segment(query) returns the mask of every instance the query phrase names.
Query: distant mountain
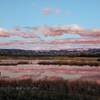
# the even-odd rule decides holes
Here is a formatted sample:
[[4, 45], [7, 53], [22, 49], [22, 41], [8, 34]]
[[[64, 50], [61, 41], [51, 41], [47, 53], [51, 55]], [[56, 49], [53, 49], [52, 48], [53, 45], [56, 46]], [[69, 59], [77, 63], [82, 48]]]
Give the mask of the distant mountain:
[[91, 56], [96, 57], [100, 57], [100, 49], [95, 49], [81, 50], [52, 50], [44, 51], [42, 50], [38, 51], [32, 50], [28, 50], [14, 49], [0, 49], [0, 56], [17, 56], [15, 57], [20, 56], [28, 57], [37, 56], [86, 56], [86, 57], [90, 56], [91, 58]]

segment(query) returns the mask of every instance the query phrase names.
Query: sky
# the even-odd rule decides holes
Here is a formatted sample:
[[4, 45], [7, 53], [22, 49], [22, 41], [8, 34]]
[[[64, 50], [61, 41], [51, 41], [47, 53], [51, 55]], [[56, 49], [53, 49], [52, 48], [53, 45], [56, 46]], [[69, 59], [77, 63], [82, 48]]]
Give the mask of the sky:
[[0, 0], [0, 48], [7, 48], [22, 49], [43, 50], [55, 49], [59, 50], [59, 49], [80, 48], [99, 48], [100, 46], [100, 12], [99, 14], [100, 8], [100, 0]]

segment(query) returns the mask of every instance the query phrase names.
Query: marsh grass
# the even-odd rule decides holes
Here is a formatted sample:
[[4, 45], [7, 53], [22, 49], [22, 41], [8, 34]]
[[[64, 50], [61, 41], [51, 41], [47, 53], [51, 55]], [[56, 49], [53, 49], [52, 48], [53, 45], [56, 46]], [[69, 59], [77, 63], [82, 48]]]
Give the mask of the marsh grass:
[[90, 100], [88, 99], [95, 100], [99, 100], [100, 98], [100, 84], [99, 84], [95, 82], [83, 81], [77, 80], [73, 81], [63, 80], [53, 80], [55, 81], [44, 80], [34, 81], [30, 79], [26, 80], [12, 80], [14, 81], [8, 80], [10, 81], [4, 80], [0, 80], [0, 100], [23, 100], [21, 99], [28, 100]]

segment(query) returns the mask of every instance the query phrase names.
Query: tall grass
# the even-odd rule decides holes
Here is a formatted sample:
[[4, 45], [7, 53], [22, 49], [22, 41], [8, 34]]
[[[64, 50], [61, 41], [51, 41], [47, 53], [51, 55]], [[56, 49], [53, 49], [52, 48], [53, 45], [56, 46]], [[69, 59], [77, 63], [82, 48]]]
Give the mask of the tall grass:
[[100, 84], [95, 83], [97, 82], [82, 81], [78, 80], [74, 81], [62, 80], [49, 81], [45, 80], [33, 81], [30, 79], [26, 80], [18, 80], [20, 81], [16, 80], [10, 81], [4, 80], [0, 80], [0, 100], [90, 100], [88, 99], [95, 100], [99, 100], [100, 98]]

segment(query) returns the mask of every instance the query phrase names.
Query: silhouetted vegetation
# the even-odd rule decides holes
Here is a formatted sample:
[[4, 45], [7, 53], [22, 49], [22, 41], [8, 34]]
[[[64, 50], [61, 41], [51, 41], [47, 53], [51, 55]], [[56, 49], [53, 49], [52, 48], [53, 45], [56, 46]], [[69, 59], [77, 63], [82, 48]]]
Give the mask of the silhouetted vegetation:
[[77, 50], [70, 51], [68, 50], [53, 50], [41, 51], [43, 50], [39, 51], [31, 50], [27, 50], [13, 49], [0, 49], [0, 55], [3, 56], [18, 57], [18, 56], [27, 57], [34, 57], [32, 56], [37, 57], [38, 56], [39, 57], [43, 56], [41, 57], [45, 56], [43, 57], [47, 56], [51, 57], [49, 56], [53, 57], [52, 56], [54, 57], [55, 56], [63, 56], [74, 57], [78, 56], [76, 57], [100, 57], [100, 49], [92, 49], [79, 51]]
[[98, 58], [97, 61], [100, 61], [100, 58]]
[[88, 62], [82, 61], [84, 62], [80, 61], [79, 62], [77, 61], [72, 61], [70, 58], [70, 62], [66, 60], [67, 61], [53, 61], [51, 62], [47, 61], [49, 62], [43, 61], [41, 61], [37, 64], [44, 65], [73, 65], [82, 66], [86, 65], [93, 66], [100, 66], [100, 63], [96, 62], [97, 61], [93, 62]]
[[2, 66], [13, 66], [14, 65], [15, 66], [21, 64], [21, 65], [26, 64], [31, 64], [27, 61], [22, 61], [18, 62], [15, 62], [11, 63], [13, 62], [9, 63], [5, 63], [7, 62], [1, 63], [0, 64]]
[[80, 81], [79, 80], [75, 81], [60, 80], [50, 81], [45, 80], [41, 81], [42, 80], [37, 81], [33, 81], [30, 79], [26, 80], [22, 80], [18, 81], [18, 80], [11, 81], [1, 80], [0, 83], [0, 100], [87, 100], [91, 99], [92, 100], [99, 100], [100, 98], [100, 84], [95, 83], [97, 82]]

